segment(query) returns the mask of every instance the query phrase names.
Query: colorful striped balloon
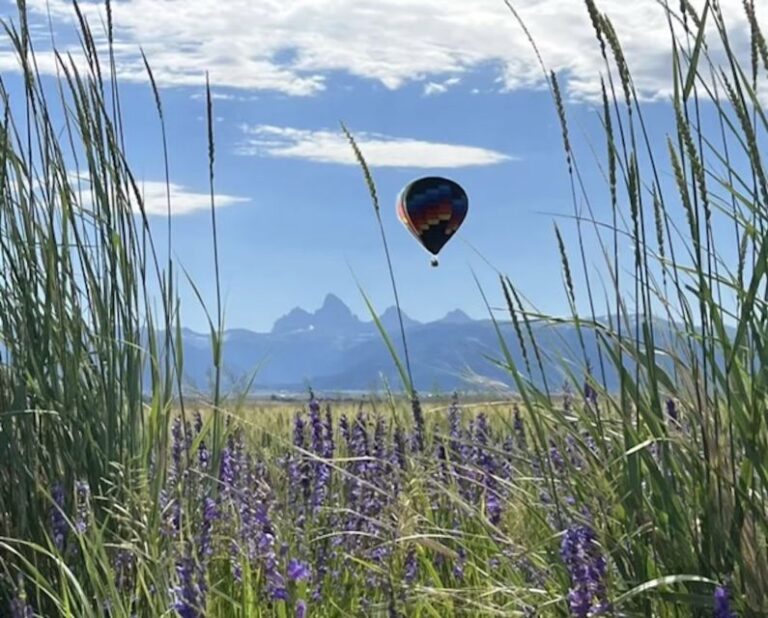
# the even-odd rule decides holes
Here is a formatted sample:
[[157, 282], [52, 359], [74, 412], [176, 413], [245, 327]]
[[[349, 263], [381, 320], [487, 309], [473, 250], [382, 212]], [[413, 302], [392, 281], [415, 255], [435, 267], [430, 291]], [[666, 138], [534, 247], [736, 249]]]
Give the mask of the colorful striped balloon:
[[[429, 252], [436, 256], [442, 248], [464, 222], [468, 209], [468, 197], [463, 188], [454, 181], [440, 177], [424, 177], [409, 183], [398, 195], [396, 208], [399, 219]], [[433, 267], [437, 265], [437, 259], [432, 260]]]

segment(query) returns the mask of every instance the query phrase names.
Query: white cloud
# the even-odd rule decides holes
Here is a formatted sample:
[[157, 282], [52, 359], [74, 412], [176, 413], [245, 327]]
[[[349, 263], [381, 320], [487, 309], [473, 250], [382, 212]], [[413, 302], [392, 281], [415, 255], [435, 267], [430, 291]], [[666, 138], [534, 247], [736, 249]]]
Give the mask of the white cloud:
[[441, 83], [432, 82], [428, 82], [424, 87], [424, 95], [428, 96], [445, 93], [448, 87]]
[[[432, 142], [365, 133], [355, 134], [355, 139], [369, 165], [377, 167], [452, 168], [497, 164], [514, 159], [510, 155], [479, 147]], [[266, 125], [243, 126], [247, 137], [237, 150], [239, 154], [260, 156], [303, 159], [318, 162], [351, 165], [357, 165], [351, 146], [341, 131], [320, 130], [316, 131]]]
[[[200, 210], [209, 210], [211, 206], [210, 193], [194, 192], [174, 183], [170, 183], [170, 202], [172, 215], [181, 215]], [[167, 206], [166, 183], [159, 181], [143, 182], [140, 186], [142, 191], [146, 212], [152, 215], [167, 215]], [[214, 194], [214, 202], [217, 208], [248, 202], [248, 198], [224, 194]]]
[[[326, 88], [329, 73], [338, 71], [373, 80], [393, 89], [414, 81], [437, 93], [443, 85], [435, 78], [447, 74], [459, 76], [481, 66], [497, 66], [502, 89], [541, 87], [542, 75], [528, 41], [502, 0], [229, 0], [124, 0], [112, 3], [120, 74], [124, 79], [142, 80], [144, 75], [139, 46], [145, 50], [158, 82], [163, 85], [201, 85], [207, 70], [215, 86], [239, 89], [268, 89], [291, 95], [312, 95]], [[565, 91], [574, 98], [592, 98], [599, 92], [599, 76], [604, 67], [584, 3], [580, 0], [510, 0], [525, 21], [549, 68], [561, 72]], [[640, 93], [650, 98], [668, 96], [671, 78], [670, 35], [662, 3], [657, 0], [597, 0], [598, 8], [612, 19]], [[731, 30], [731, 43], [748, 61], [747, 26], [741, 0], [719, 0]], [[44, 22], [49, 10], [55, 22], [75, 25], [70, 0], [27, 0], [28, 7]], [[104, 10], [102, 0], [82, 0], [80, 6], [89, 17], [94, 33], [100, 33]], [[7, 70], [8, 58], [0, 54], [0, 69]], [[704, 0], [691, 0], [697, 10], [704, 6]], [[765, 21], [768, 11], [762, 10], [759, 19]]]
[[[195, 192], [175, 183], [166, 184], [162, 181], [137, 181], [145, 211], [149, 215], [167, 216], [168, 212], [168, 190], [170, 194], [170, 207], [171, 215], [182, 215], [197, 211], [210, 209], [210, 194], [206, 192]], [[90, 181], [87, 175], [77, 175], [71, 172], [70, 181], [74, 190], [81, 195], [81, 205], [86, 208], [90, 207], [91, 201], [89, 190]], [[224, 194], [214, 194], [215, 206], [219, 208], [241, 203], [248, 202], [248, 198]], [[140, 212], [138, 202], [131, 191], [130, 199], [132, 209], [136, 212]]]
[[[218, 100], [223, 101], [242, 100], [246, 99], [243, 97], [238, 97], [232, 94], [228, 93], [224, 93], [212, 91], [211, 94], [211, 100], [215, 101]], [[193, 100], [206, 100], [207, 96], [205, 92], [196, 92], [189, 96]]]
[[454, 77], [455, 78], [450, 78], [442, 82], [428, 82], [424, 87], [424, 94], [428, 96], [446, 93], [450, 87], [460, 84], [460, 78]]

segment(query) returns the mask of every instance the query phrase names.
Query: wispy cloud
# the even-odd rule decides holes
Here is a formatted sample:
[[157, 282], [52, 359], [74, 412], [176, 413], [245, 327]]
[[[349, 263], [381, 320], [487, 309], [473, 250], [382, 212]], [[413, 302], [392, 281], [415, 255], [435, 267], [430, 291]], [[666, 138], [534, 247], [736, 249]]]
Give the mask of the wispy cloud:
[[[376, 167], [451, 168], [491, 165], [513, 160], [512, 156], [496, 151], [474, 146], [442, 143], [395, 137], [372, 133], [358, 133], [355, 137], [368, 163]], [[356, 161], [348, 141], [340, 131], [320, 130], [313, 131], [295, 128], [266, 125], [243, 126], [246, 138], [238, 149], [238, 154], [268, 157], [293, 158], [325, 163], [355, 165]]]
[[[249, 97], [240, 96], [229, 93], [211, 91], [211, 99], [221, 101], [245, 101], [249, 99]], [[206, 91], [196, 92], [190, 95], [191, 100], [206, 100], [207, 96]]]
[[[167, 216], [169, 200], [171, 216], [182, 215], [203, 210], [209, 210], [211, 206], [210, 192], [196, 192], [176, 183], [166, 183], [162, 181], [142, 181], [138, 184], [145, 212], [149, 215]], [[70, 181], [74, 190], [80, 197], [80, 202], [82, 206], [87, 208], [91, 207], [90, 182], [88, 176], [78, 175], [70, 173]], [[214, 205], [218, 208], [249, 202], [249, 198], [225, 194], [214, 194]], [[130, 198], [132, 211], [139, 212], [141, 207], [132, 192]]]
[[[436, 93], [448, 85], [436, 78], [446, 75], [460, 76], [480, 66], [497, 66], [500, 89], [542, 87], [542, 75], [534, 52], [502, 0], [291, 0], [226, 0], [125, 0], [112, 3], [117, 43], [118, 70], [125, 80], [145, 79], [138, 46], [144, 47], [158, 82], [164, 85], [200, 85], [208, 70], [215, 86], [246, 90], [267, 89], [295, 96], [316, 94], [326, 88], [328, 74], [338, 71], [377, 81], [392, 89], [410, 82], [424, 83], [425, 92]], [[549, 69], [561, 72], [564, 89], [571, 97], [593, 99], [598, 95], [600, 73], [605, 69], [584, 3], [577, 0], [520, 0], [514, 3], [536, 42]], [[611, 18], [640, 94], [648, 98], [669, 96], [671, 40], [664, 8], [658, 0], [598, 0], [599, 9]], [[720, 0], [721, 10], [728, 20], [732, 47], [748, 56], [748, 29], [741, 0]], [[27, 0], [27, 4], [45, 24], [49, 11], [56, 25], [75, 25], [70, 0]], [[98, 34], [104, 15], [102, 0], [81, 0], [80, 5]], [[8, 71], [8, 52], [1, 52], [0, 68]], [[700, 10], [705, 0], [691, 0]], [[46, 62], [43, 70], [51, 69], [53, 62]]]
[[457, 76], [440, 82], [429, 81], [424, 87], [424, 94], [427, 96], [442, 94], [446, 92], [451, 87], [459, 84], [461, 80]]
[[[182, 215], [201, 210], [209, 210], [211, 206], [210, 193], [194, 192], [172, 182], [170, 187], [170, 195], [171, 215]], [[141, 185], [146, 212], [152, 215], [167, 215], [168, 204], [165, 183], [157, 181], [145, 182]], [[217, 208], [225, 207], [248, 202], [249, 198], [225, 194], [214, 194], [214, 202]]]

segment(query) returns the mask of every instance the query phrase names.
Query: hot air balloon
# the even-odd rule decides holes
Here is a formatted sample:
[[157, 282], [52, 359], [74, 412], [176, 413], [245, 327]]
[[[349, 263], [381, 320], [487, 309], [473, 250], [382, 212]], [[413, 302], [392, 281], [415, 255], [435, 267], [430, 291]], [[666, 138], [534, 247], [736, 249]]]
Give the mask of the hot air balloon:
[[[468, 197], [463, 188], [454, 181], [440, 177], [425, 177], [413, 181], [404, 187], [398, 196], [396, 207], [398, 216], [402, 223], [419, 241], [427, 251], [436, 256], [442, 248], [464, 222], [468, 209]], [[437, 266], [438, 262], [436, 257], [431, 260], [432, 266]]]

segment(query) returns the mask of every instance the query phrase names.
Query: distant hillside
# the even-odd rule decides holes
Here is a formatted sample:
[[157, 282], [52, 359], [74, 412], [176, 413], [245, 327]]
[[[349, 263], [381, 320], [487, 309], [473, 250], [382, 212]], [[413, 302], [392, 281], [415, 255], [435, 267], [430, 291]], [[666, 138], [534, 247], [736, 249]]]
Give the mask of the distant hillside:
[[[261, 391], [300, 390], [308, 386], [327, 391], [373, 390], [381, 388], [384, 378], [395, 390], [401, 387], [397, 372], [381, 337], [373, 322], [359, 320], [337, 296], [328, 295], [320, 308], [313, 313], [297, 307], [276, 321], [270, 333], [258, 333], [241, 329], [227, 330], [224, 340], [225, 377], [227, 385], [240, 384], [256, 370], [253, 389]], [[474, 320], [458, 309], [431, 323], [420, 323], [403, 314], [415, 384], [421, 392], [514, 386], [510, 373], [497, 365], [503, 358], [497, 335], [491, 320]], [[533, 324], [534, 335], [545, 355], [543, 362], [545, 376], [550, 388], [559, 389], [565, 381], [563, 363], [580, 376], [584, 362], [577, 331], [573, 326]], [[183, 336], [185, 381], [193, 388], [207, 390], [211, 373], [211, 352], [209, 337], [184, 329]], [[500, 327], [517, 369], [525, 374], [525, 360], [511, 324], [501, 321]], [[383, 312], [381, 319], [402, 357], [401, 341], [396, 309], [390, 308]], [[584, 330], [586, 355], [597, 375], [599, 371], [595, 336]], [[609, 388], [617, 387], [616, 372], [608, 372], [606, 377]], [[535, 368], [531, 380], [542, 384], [540, 372]]]

